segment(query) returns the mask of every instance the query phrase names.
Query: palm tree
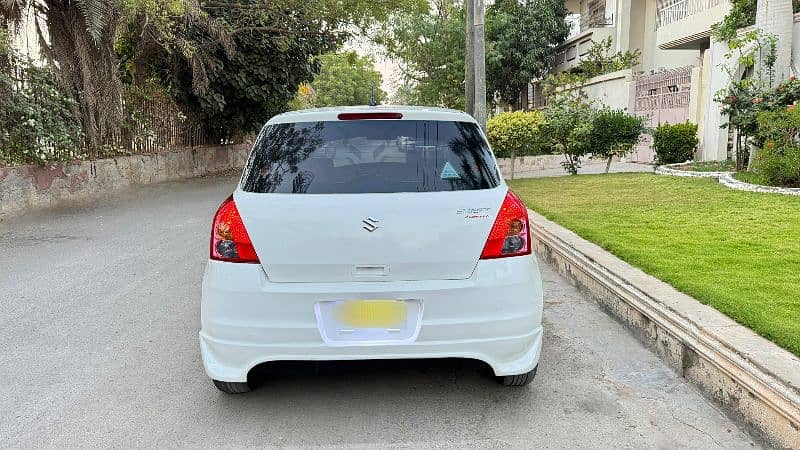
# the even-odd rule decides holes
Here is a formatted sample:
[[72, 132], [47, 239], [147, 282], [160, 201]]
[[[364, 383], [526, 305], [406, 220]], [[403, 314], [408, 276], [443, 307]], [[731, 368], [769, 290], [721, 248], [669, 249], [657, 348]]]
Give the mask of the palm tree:
[[764, 32], [768, 35], [772, 35], [777, 38], [774, 71], [774, 76], [773, 84], [776, 84], [790, 77], [793, 33], [793, 9], [792, 0], [758, 0], [757, 4], [756, 19], [756, 27]]
[[[117, 61], [113, 47], [117, 27], [121, 14], [119, 2], [112, 0], [0, 0], [0, 18], [13, 25], [18, 24], [24, 11], [28, 10], [34, 13], [42, 53], [54, 66], [57, 79], [63, 90], [76, 100], [77, 106], [73, 112], [80, 120], [88, 147], [96, 147], [113, 142], [119, 132], [122, 115], [121, 86]], [[39, 19], [44, 19], [47, 33], [39, 28]]]

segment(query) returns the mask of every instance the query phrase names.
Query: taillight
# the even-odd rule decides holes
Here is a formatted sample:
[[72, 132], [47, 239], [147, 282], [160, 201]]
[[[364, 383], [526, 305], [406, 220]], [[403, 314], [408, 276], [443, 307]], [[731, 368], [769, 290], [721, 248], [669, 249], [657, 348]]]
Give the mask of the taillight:
[[214, 218], [212, 230], [210, 256], [212, 260], [242, 263], [258, 263], [259, 261], [232, 196], [229, 196], [220, 206]]
[[509, 189], [498, 213], [481, 255], [481, 259], [488, 259], [527, 255], [531, 253], [530, 234], [530, 223], [528, 218], [527, 209], [520, 199]]

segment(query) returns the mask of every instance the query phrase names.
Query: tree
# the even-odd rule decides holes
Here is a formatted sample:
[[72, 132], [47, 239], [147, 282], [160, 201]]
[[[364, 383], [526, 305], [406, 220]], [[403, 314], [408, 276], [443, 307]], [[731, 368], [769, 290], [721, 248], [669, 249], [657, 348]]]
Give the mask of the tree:
[[[36, 24], [45, 23], [47, 33], [40, 33], [43, 53], [50, 61], [62, 91], [76, 100], [74, 112], [81, 121], [86, 143], [93, 148], [115, 142], [125, 118], [122, 99], [123, 81], [120, 75], [121, 65], [132, 83], [139, 84], [154, 76], [165, 82], [175, 97], [186, 101], [184, 108], [214, 126], [211, 134], [224, 137], [233, 134], [224, 127], [231, 125], [239, 132], [250, 129], [267, 115], [284, 109], [299, 81], [311, 78], [317, 67], [309, 58], [333, 49], [350, 32], [370, 26], [377, 20], [385, 20], [392, 11], [421, 8], [425, 0], [390, 0], [378, 2], [367, 0], [284, 0], [279, 3], [250, 0], [0, 0], [0, 23], [18, 23], [24, 10], [30, 8], [37, 16]], [[120, 27], [124, 38], [118, 42]], [[120, 50], [121, 62], [114, 50]]]
[[[466, 15], [463, 2], [452, 0], [435, 0], [430, 10], [408, 14], [396, 14], [378, 34], [376, 41], [385, 47], [389, 55], [398, 61], [405, 79], [417, 92], [418, 100], [424, 104], [461, 108], [465, 105], [465, 67]], [[552, 65], [554, 58], [554, 47], [565, 39], [569, 30], [564, 21], [565, 11], [562, 0], [499, 0], [488, 9], [486, 20], [486, 61], [487, 99], [491, 100], [495, 91], [500, 92], [503, 99], [511, 103], [516, 103], [519, 95], [532, 79], [543, 74]]]
[[498, 0], [489, 8], [487, 21], [488, 29], [487, 37], [494, 49], [495, 57], [487, 60], [487, 76], [490, 93], [499, 92], [502, 99], [509, 104], [518, 104], [519, 95], [534, 78], [542, 77], [554, 64], [556, 46], [565, 40], [569, 32], [569, 27], [565, 21], [566, 11], [563, 0]]
[[389, 56], [397, 61], [407, 84], [414, 90], [414, 100], [420, 104], [458, 108], [464, 107], [464, 67], [465, 14], [463, 3], [453, 0], [435, 0], [430, 10], [416, 11], [410, 14], [398, 13], [375, 35], [374, 40], [385, 48]]
[[644, 131], [644, 118], [628, 114], [621, 110], [614, 110], [606, 108], [599, 111], [594, 115], [591, 133], [589, 139], [593, 147], [593, 155], [602, 157], [607, 159], [605, 171], [608, 174], [613, 158], [627, 155], [639, 141], [641, 135]]
[[[185, 8], [182, 15], [171, 14], [168, 9], [138, 8], [138, 20], [131, 20], [126, 33], [125, 59], [130, 62], [132, 80], [136, 82], [154, 76], [165, 86], [190, 117], [203, 124], [213, 137], [223, 139], [253, 131], [271, 116], [287, 109], [301, 83], [313, 79], [321, 66], [315, 57], [336, 49], [352, 31], [367, 28], [377, 20], [384, 20], [392, 10], [413, 11], [422, 7], [424, 0], [392, 0], [375, 3], [365, 0], [285, 0], [279, 3], [256, 0], [206, 0], [198, 3], [196, 8]], [[142, 2], [159, 2], [155, 0], [136, 0]]]
[[590, 104], [586, 102], [585, 95], [580, 91], [567, 91], [556, 95], [546, 109], [544, 122], [540, 127], [540, 133], [544, 144], [554, 149], [554, 153], [562, 153], [566, 159], [561, 164], [568, 173], [575, 175], [580, 167], [582, 157], [592, 150], [592, 143], [590, 139], [593, 126], [593, 118], [595, 112]]
[[322, 68], [311, 84], [316, 95], [314, 105], [320, 107], [329, 106], [365, 105], [369, 104], [371, 96], [371, 87], [374, 86], [376, 100], [380, 103], [385, 99], [386, 93], [380, 89], [382, 78], [381, 73], [375, 70], [373, 58], [367, 57], [362, 57], [353, 52], [325, 54], [318, 58]]
[[539, 154], [541, 150], [539, 128], [543, 121], [543, 113], [539, 111], [526, 112], [522, 111], [500, 113], [487, 121], [487, 136], [494, 152], [497, 157], [511, 157], [510, 171], [510, 178], [514, 179], [515, 160], [517, 156]]
[[202, 126], [209, 141], [235, 139], [258, 128], [273, 115], [285, 111], [299, 84], [312, 78], [318, 67], [312, 57], [332, 50], [341, 43], [342, 35], [328, 24], [322, 23], [317, 11], [311, 14], [256, 0], [220, 1], [204, 1], [196, 4], [190, 0], [178, 0], [182, 5], [174, 6], [155, 0], [137, 0], [138, 4], [133, 10], [118, 46], [122, 60], [128, 69], [131, 82], [138, 85], [149, 79], [154, 79], [163, 86], [184, 112], [189, 120]]
[[0, 0], [0, 17], [9, 22], [16, 23], [20, 20], [22, 11], [29, 8], [45, 21], [49, 40], [44, 39], [40, 30], [40, 44], [44, 55], [55, 69], [56, 79], [62, 91], [74, 100], [73, 114], [80, 119], [86, 144], [91, 147], [98, 147], [113, 139], [119, 132], [122, 117], [121, 84], [113, 45], [121, 15], [121, 0]]

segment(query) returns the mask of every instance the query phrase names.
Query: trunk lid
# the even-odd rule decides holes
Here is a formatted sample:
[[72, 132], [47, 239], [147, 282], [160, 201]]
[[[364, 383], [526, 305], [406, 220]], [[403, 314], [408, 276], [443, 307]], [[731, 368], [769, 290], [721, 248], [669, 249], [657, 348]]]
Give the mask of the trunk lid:
[[272, 282], [288, 282], [387, 281], [465, 279], [471, 277], [507, 189], [502, 186], [491, 190], [452, 192], [341, 195], [297, 195], [236, 193], [235, 200], [265, 272]]

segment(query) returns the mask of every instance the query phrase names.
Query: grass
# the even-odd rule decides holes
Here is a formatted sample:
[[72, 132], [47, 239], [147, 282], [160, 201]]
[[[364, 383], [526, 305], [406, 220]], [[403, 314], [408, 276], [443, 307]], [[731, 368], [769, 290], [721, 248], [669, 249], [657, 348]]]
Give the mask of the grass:
[[726, 172], [735, 170], [735, 162], [731, 161], [703, 161], [699, 162], [694, 162], [675, 167], [681, 170], [685, 170], [703, 172]]
[[611, 174], [516, 180], [509, 183], [531, 208], [611, 252], [624, 260], [718, 310], [800, 357], [800, 197], [744, 192], [727, 189], [714, 180], [656, 176], [651, 174]]
[[768, 186], [770, 185], [766, 179], [762, 176], [752, 172], [738, 172], [733, 175], [735, 179], [743, 182], [752, 184]]

